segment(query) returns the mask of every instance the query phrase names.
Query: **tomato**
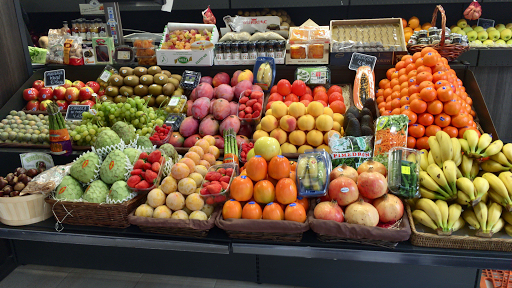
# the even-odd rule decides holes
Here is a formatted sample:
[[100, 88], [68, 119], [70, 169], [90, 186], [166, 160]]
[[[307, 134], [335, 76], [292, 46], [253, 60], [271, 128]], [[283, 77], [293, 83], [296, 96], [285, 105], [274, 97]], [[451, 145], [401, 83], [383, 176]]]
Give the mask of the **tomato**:
[[408, 136], [407, 139], [407, 148], [414, 148], [416, 145], [416, 139], [414, 137]]
[[412, 136], [413, 137], [418, 138], [422, 137], [425, 133], [425, 128], [423, 125], [419, 124], [413, 124], [409, 126], [408, 130], [408, 134]]
[[[333, 85], [328, 89], [327, 94], [327, 95], [331, 96], [330, 95], [335, 92], [342, 94], [342, 88], [339, 86], [337, 85]], [[382, 79], [388, 81], [385, 84], [389, 83], [389, 80], [385, 79]], [[382, 88], [381, 86], [380, 88]], [[382, 80], [381, 81], [382, 83]], [[380, 83], [379, 84], [380, 86]]]
[[289, 101], [294, 102], [298, 102], [299, 100], [299, 99], [296, 94], [292, 93], [291, 93], [287, 95], [284, 100], [285, 102]]
[[312, 95], [316, 94], [316, 93], [321, 91], [322, 92], [326, 93], [327, 91], [325, 87], [320, 85], [318, 86], [316, 86], [313, 91], [313, 94], [309, 93]]
[[282, 101], [284, 100], [282, 95], [278, 93], [272, 93], [269, 98], [268, 101], [268, 102], [275, 101]]
[[[338, 100], [343, 102], [345, 100], [340, 92], [332, 92], [329, 96], [328, 100], [330, 104], [331, 103]], [[379, 96], [377, 99], [377, 103], [379, 103], [384, 101], [384, 97], [383, 96]], [[379, 98], [381, 99], [380, 102], [379, 102]]]
[[283, 96], [285, 96], [291, 93], [291, 85], [289, 81], [285, 79], [281, 79], [277, 84], [277, 92]]
[[323, 92], [318, 92], [316, 93], [315, 93], [314, 97], [314, 101], [323, 101], [327, 103], [329, 99], [327, 93]]
[[[306, 84], [301, 80], [295, 80], [292, 85], [291, 88], [291, 92], [299, 97], [307, 93]], [[297, 102], [296, 100], [295, 102]]]

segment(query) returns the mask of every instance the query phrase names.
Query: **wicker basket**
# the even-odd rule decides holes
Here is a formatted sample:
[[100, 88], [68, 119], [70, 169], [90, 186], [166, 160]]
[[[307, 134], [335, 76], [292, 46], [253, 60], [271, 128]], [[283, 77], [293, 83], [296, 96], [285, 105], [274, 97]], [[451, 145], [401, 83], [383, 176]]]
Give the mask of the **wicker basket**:
[[430, 47], [434, 48], [441, 56], [446, 58], [448, 61], [452, 61], [456, 59], [463, 53], [469, 50], [469, 45], [455, 44], [445, 44], [446, 18], [445, 11], [441, 5], [437, 5], [435, 10], [433, 16], [431, 24], [433, 27], [436, 26], [437, 14], [438, 10], [441, 14], [442, 18], [442, 33], [440, 42], [436, 44], [425, 44], [407, 45], [407, 48], [410, 54], [413, 54], [417, 52], [420, 52], [423, 48]]
[[507, 252], [512, 252], [512, 240], [499, 238], [483, 238], [472, 236], [459, 236], [455, 235], [447, 236], [441, 236], [431, 233], [417, 232], [412, 215], [410, 206], [406, 203], [406, 207], [412, 233], [410, 239], [411, 243], [416, 246], [439, 248], [464, 249], [475, 250], [483, 250]]
[[45, 203], [45, 195], [41, 194], [30, 195], [17, 197], [0, 197], [0, 222], [6, 225], [15, 226], [27, 225], [43, 221], [51, 217], [51, 206]]
[[45, 200], [50, 206], [50, 207], [53, 212], [57, 222], [65, 224], [118, 228], [125, 228], [131, 225], [128, 220], [129, 213], [136, 209], [139, 205], [143, 204], [146, 198], [146, 194], [138, 194], [135, 198], [120, 204], [102, 204], [82, 202], [76, 202], [60, 201], [49, 198]]

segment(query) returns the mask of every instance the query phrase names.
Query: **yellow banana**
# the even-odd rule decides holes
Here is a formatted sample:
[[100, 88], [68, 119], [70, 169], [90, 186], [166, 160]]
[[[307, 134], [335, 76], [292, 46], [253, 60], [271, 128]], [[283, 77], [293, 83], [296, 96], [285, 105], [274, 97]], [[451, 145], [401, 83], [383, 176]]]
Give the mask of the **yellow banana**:
[[[455, 203], [455, 204], [450, 205], [448, 209], [448, 214], [447, 229], [451, 229], [455, 223], [460, 217], [461, 216], [462, 208], [460, 205]], [[437, 200], [436, 203], [437, 205]]]
[[[503, 142], [500, 140], [496, 140], [488, 146], [486, 150], [481, 154], [481, 157], [488, 157], [494, 155], [498, 153], [502, 150], [503, 146]], [[467, 131], [469, 131], [468, 129]]]
[[483, 162], [482, 162], [481, 166], [484, 171], [491, 172], [498, 172], [507, 171], [511, 168], [510, 167], [506, 167], [497, 162], [493, 160], [487, 160]]
[[447, 224], [449, 215], [448, 206], [446, 202], [442, 200], [437, 200], [435, 203], [439, 210], [441, 214], [442, 224], [442, 226], [441, 226], [443, 230], [448, 230]]
[[432, 155], [432, 157], [435, 162], [438, 166], [442, 166], [441, 148], [435, 136], [430, 136], [428, 139], [428, 143], [430, 148], [430, 152]]
[[[487, 194], [489, 199], [496, 202], [505, 207], [507, 207], [508, 204], [506, 202], [504, 198], [500, 196], [500, 195], [490, 188]], [[484, 201], [482, 200], [481, 200], [482, 202]]]
[[461, 149], [467, 156], [470, 152], [470, 150], [469, 145], [467, 141], [468, 140], [462, 139], [458, 139], [460, 146], [461, 144]]
[[471, 201], [474, 201], [476, 198], [475, 192], [475, 188], [472, 182], [472, 181], [467, 178], [458, 178], [456, 182], [457, 188], [465, 194], [466, 194]]
[[415, 209], [416, 201], [417, 203], [418, 198], [413, 198], [411, 199], [406, 199], [406, 201], [409, 205], [411, 209]]
[[256, 79], [257, 77], [257, 82], [262, 83], [263, 83], [263, 77], [266, 65], [269, 65], [267, 64], [269, 63], [266, 62], [262, 63], [258, 69], [257, 75]]
[[[509, 193], [507, 187], [502, 180], [495, 175], [491, 173], [485, 173], [482, 177], [488, 181], [490, 186], [494, 192], [498, 195], [503, 198], [503, 202], [508, 209], [508, 206], [512, 204], [512, 201]], [[507, 174], [505, 174], [501, 177], [508, 181], [506, 178]], [[504, 174], [502, 173], [499, 175]], [[503, 172], [506, 173], [508, 172]]]
[[512, 163], [512, 143], [508, 143], [503, 146], [502, 151], [510, 163]]
[[485, 133], [481, 135], [478, 141], [477, 149], [476, 150], [476, 154], [480, 154], [483, 151], [490, 145], [492, 141], [492, 137], [490, 134], [486, 133]]
[[272, 69], [272, 68], [268, 62], [267, 64], [264, 71], [263, 79], [263, 83], [267, 84], [269, 87], [271, 84], [273, 74]]
[[439, 144], [441, 157], [443, 163], [449, 160], [453, 160], [453, 145], [450, 136], [445, 132], [441, 130], [441, 131], [436, 132], [436, 139]]
[[420, 187], [419, 190], [421, 197], [430, 199], [435, 200], [439, 199], [440, 200], [444, 200], [447, 198], [430, 190], [426, 188], [422, 187]]
[[486, 230], [487, 224], [488, 211], [487, 207], [484, 203], [480, 202], [473, 206], [473, 207], [476, 217], [478, 221], [479, 222], [483, 232], [486, 233], [488, 233], [484, 230]]
[[441, 170], [440, 166], [433, 164], [432, 164], [427, 167], [427, 172], [436, 183], [450, 195], [455, 195], [457, 191], [452, 191], [443, 172], [443, 170]]
[[[459, 190], [458, 189], [456, 202], [460, 204], [461, 205], [467, 206], [471, 206], [472, 200], [463, 192]], [[422, 196], [423, 198], [423, 195]]]
[[451, 189], [453, 195], [457, 190], [456, 186], [457, 176], [457, 167], [454, 161], [450, 160], [447, 160], [443, 162], [443, 168], [442, 170], [445, 176], [449, 186]]
[[[431, 164], [435, 164], [434, 158], [433, 157], [433, 153], [431, 152], [429, 152], [427, 158], [428, 162], [427, 166]], [[426, 167], [425, 170], [423, 171], [426, 171]]]
[[452, 232], [454, 232], [464, 227], [465, 223], [464, 219], [460, 217], [461, 218], [458, 218], [455, 222], [452, 227]]
[[463, 137], [468, 143], [469, 149], [470, 154], [474, 154], [476, 152], [477, 144], [478, 146], [478, 141], [479, 139], [478, 134], [475, 130], [469, 129], [465, 131]]
[[412, 213], [413, 219], [425, 226], [430, 228], [434, 230], [437, 230], [437, 226], [435, 223], [424, 211], [420, 210], [414, 210]]
[[421, 150], [420, 159], [420, 166], [421, 170], [425, 171], [429, 164], [428, 157], [429, 152], [425, 149], [423, 149]]
[[463, 155], [462, 157], [462, 161], [460, 167], [461, 172], [463, 177], [470, 178], [472, 166], [473, 164], [473, 158], [469, 158], [467, 155]]
[[470, 172], [470, 179], [474, 179], [478, 174], [480, 170], [479, 162], [475, 160], [474, 160], [472, 164], [472, 166]]
[[485, 202], [483, 203], [487, 203], [489, 198], [489, 193], [487, 193], [483, 195], [482, 196], [480, 201]]
[[486, 194], [488, 194], [487, 193], [489, 189], [489, 182], [485, 179], [481, 177], [477, 177], [473, 180], [473, 184], [475, 189], [475, 197], [477, 200], [481, 200], [482, 196]]
[[506, 167], [508, 167], [508, 169], [512, 168], [512, 165], [507, 158], [503, 152], [500, 152], [492, 156], [490, 156], [490, 159], [493, 160]]
[[512, 225], [512, 212], [507, 211], [503, 211], [502, 215], [501, 217], [508, 223]]
[[476, 229], [478, 229], [480, 228], [480, 224], [473, 210], [465, 210], [462, 214], [462, 216], [467, 223]]
[[459, 168], [457, 166], [456, 171], [456, 175], [457, 179], [460, 178], [464, 177], [463, 176]]
[[452, 158], [456, 165], [459, 166], [462, 160], [461, 146], [460, 143], [457, 138], [450, 138], [453, 148], [453, 156]]
[[486, 227], [484, 231], [488, 232], [492, 230], [492, 229], [497, 223], [501, 216], [503, 210], [502, 206], [495, 202], [492, 202], [488, 207], [488, 215]]
[[512, 237], [512, 225], [508, 224], [506, 224], [505, 227], [505, 231], [508, 235]]
[[[447, 198], [451, 198], [451, 195], [450, 195], [441, 188], [430, 176], [426, 171], [420, 171], [419, 174], [419, 179], [420, 185], [426, 188]], [[434, 165], [436, 164], [432, 164], [430, 165]]]
[[502, 230], [505, 225], [505, 221], [504, 220], [500, 218], [492, 228], [492, 230], [491, 228], [492, 233], [496, 233]]
[[421, 210], [422, 210], [436, 223], [437, 227], [443, 227], [442, 222], [442, 218], [441, 213], [439, 209], [435, 203], [432, 200], [424, 198], [420, 198], [416, 204], [416, 209]]

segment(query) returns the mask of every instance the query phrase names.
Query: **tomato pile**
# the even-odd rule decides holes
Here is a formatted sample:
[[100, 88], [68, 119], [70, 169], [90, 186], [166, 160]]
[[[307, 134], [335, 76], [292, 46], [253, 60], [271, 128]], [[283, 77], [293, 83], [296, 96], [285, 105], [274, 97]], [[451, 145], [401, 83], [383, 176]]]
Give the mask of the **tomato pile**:
[[387, 78], [383, 79], [379, 82], [379, 88], [376, 95], [378, 107], [381, 115], [394, 115], [403, 114], [409, 116], [409, 127], [407, 144], [408, 148], [429, 149], [427, 141], [429, 136], [435, 136], [436, 132], [442, 130], [449, 134], [453, 138], [461, 138], [466, 130], [471, 129], [478, 131], [473, 118], [476, 114], [471, 108], [472, 100], [466, 92], [462, 82], [457, 76], [454, 70], [449, 67], [447, 59], [443, 57], [433, 48], [428, 47], [412, 55], [406, 55], [392, 68], [388, 70], [386, 74]]

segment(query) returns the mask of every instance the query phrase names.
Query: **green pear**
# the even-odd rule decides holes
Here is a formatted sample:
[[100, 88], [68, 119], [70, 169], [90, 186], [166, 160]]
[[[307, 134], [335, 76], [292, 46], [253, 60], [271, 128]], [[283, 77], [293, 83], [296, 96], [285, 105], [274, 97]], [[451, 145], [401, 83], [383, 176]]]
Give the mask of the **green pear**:
[[494, 46], [494, 41], [493, 41], [489, 39], [487, 41], [486, 39], [483, 43], [483, 45], [488, 46]]
[[468, 26], [466, 19], [461, 19], [457, 22], [457, 26], [461, 28], [464, 28]]
[[478, 40], [483, 41], [487, 40], [488, 38], [488, 33], [485, 31], [482, 31], [478, 32]]
[[477, 33], [481, 31], [484, 31], [484, 28], [480, 26], [476, 26], [474, 29], [474, 31], [478, 32]]
[[507, 25], [506, 23], [506, 28], [508, 29], [512, 29], [512, 23], [508, 23]]
[[490, 27], [486, 29], [486, 31], [488, 34], [491, 30], [492, 31], [497, 29], [494, 27]]
[[500, 32], [505, 29], [506, 29], [506, 26], [503, 24], [499, 24], [495, 26], [496, 30], [498, 30]]
[[495, 44], [498, 45], [506, 45], [506, 42], [504, 40], [500, 39], [496, 41]]
[[506, 41], [510, 40], [512, 37], [512, 30], [507, 28], [507, 29], [502, 30], [500, 34], [501, 39], [505, 40]]
[[463, 30], [459, 27], [457, 26], [452, 29], [451, 30], [452, 33], [459, 33], [457, 32]]
[[470, 27], [468, 26], [464, 28], [463, 29], [463, 30], [466, 34], [471, 31], [472, 31], [474, 30]]
[[478, 33], [477, 32], [473, 30], [474, 31], [471, 31], [467, 33], [468, 41], [475, 41], [477, 39], [478, 35]]
[[488, 38], [494, 41], [498, 41], [496, 40], [500, 39], [500, 32], [497, 30], [493, 30], [489, 32], [488, 33]]

